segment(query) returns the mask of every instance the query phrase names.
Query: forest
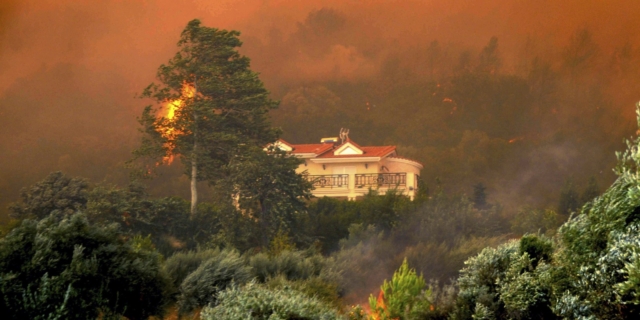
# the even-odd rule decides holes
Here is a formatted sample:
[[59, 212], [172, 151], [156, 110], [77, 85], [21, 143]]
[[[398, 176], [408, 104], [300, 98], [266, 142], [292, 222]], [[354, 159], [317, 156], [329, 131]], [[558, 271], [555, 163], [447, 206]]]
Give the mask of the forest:
[[[117, 74], [70, 63], [45, 67], [20, 80], [0, 96], [0, 135], [13, 138], [0, 141], [5, 156], [0, 162], [0, 191], [0, 312], [14, 319], [523, 319], [633, 319], [640, 316], [640, 210], [640, 103], [635, 104], [640, 54], [632, 38], [616, 43], [586, 25], [571, 30], [560, 47], [531, 36], [523, 40], [524, 45], [514, 56], [513, 39], [489, 36], [469, 47], [442, 38], [408, 45], [387, 39], [384, 32], [364, 23], [352, 10], [323, 7], [306, 12], [287, 36], [274, 28], [263, 40], [197, 20], [190, 20], [156, 66], [154, 83], [135, 89], [135, 112], [116, 111], [124, 92], [130, 91]], [[398, 145], [399, 153], [425, 163], [416, 197], [412, 201], [398, 190], [381, 194], [373, 188], [359, 201], [312, 197], [312, 185], [304, 175], [294, 172], [301, 160], [267, 146], [280, 137], [295, 143], [317, 143], [321, 137], [332, 136], [345, 126], [360, 143]], [[4, 41], [19, 49], [11, 35], [1, 34]], [[12, 9], [0, 6], [0, 23]], [[379, 43], [362, 38], [371, 34]]]

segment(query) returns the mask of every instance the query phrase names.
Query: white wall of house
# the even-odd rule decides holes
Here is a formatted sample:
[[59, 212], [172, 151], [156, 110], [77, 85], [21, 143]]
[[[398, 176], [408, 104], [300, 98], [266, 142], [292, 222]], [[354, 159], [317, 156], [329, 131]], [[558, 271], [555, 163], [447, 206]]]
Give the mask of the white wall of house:
[[413, 199], [417, 190], [417, 175], [418, 177], [423, 166], [414, 161], [387, 157], [383, 158], [378, 161], [352, 162], [357, 159], [352, 158], [348, 159], [349, 162], [341, 162], [339, 158], [330, 158], [334, 162], [318, 163], [310, 159], [305, 159], [305, 163], [300, 165], [297, 172], [307, 171], [308, 175], [324, 175], [349, 174], [349, 181], [348, 185], [332, 188], [316, 188], [313, 192], [316, 197], [328, 196], [333, 197], [345, 197], [349, 199], [354, 199], [367, 193], [370, 187], [377, 190], [380, 194], [384, 194], [391, 187], [387, 186], [372, 186], [364, 187], [355, 185], [355, 174], [362, 174], [402, 173], [406, 174], [406, 185], [397, 187], [399, 191]]

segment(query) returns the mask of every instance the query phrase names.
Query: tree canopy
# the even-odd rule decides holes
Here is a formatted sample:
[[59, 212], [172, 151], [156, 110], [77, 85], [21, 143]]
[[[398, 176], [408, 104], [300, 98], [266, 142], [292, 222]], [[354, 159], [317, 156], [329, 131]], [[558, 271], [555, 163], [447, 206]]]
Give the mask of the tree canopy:
[[268, 119], [268, 111], [278, 106], [276, 101], [271, 100], [257, 74], [249, 69], [249, 59], [239, 54], [237, 49], [242, 44], [238, 38], [240, 32], [204, 27], [197, 19], [189, 22], [184, 30], [178, 43], [179, 50], [169, 62], [160, 66], [157, 73], [158, 83], [151, 84], [143, 91], [143, 96], [155, 99], [159, 103], [165, 105], [167, 115], [160, 115], [160, 108], [147, 106], [139, 119], [144, 135], [142, 145], [134, 154], [138, 157], [150, 157], [157, 162], [163, 157], [179, 156], [185, 167], [185, 173], [191, 177], [192, 193], [192, 214], [197, 202], [196, 181], [216, 183], [225, 177], [225, 167], [246, 145], [263, 146], [276, 140], [279, 132], [270, 126]]

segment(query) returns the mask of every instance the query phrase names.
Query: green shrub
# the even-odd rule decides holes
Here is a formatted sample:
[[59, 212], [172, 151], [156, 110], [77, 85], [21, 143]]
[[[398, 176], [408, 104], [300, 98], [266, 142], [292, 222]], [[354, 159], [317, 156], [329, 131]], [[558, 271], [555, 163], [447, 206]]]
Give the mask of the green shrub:
[[514, 240], [494, 248], [486, 248], [476, 256], [471, 258], [465, 262], [466, 266], [462, 271], [458, 283], [460, 290], [455, 308], [452, 313], [452, 319], [555, 319], [556, 317], [551, 308], [552, 293], [551, 284], [552, 267], [549, 263], [554, 249], [552, 242], [543, 236], [527, 235], [520, 240]]
[[220, 255], [220, 250], [215, 250], [212, 249], [208, 250], [180, 252], [173, 255], [167, 259], [164, 265], [164, 269], [167, 275], [171, 278], [174, 288], [179, 288], [185, 278], [199, 267], [203, 262]]
[[96, 318], [100, 313], [104, 315], [122, 315], [132, 319], [140, 319], [155, 315], [162, 315], [169, 281], [161, 268], [161, 255], [138, 243], [124, 242], [113, 225], [106, 227], [91, 225], [82, 214], [74, 214], [63, 218], [51, 216], [40, 221], [26, 220], [0, 241], [0, 313], [15, 319], [53, 319], [57, 317], [67, 319], [81, 319]]
[[553, 245], [551, 241], [543, 237], [538, 236], [529, 234], [524, 236], [520, 239], [519, 246], [520, 244], [519, 251], [520, 255], [527, 253], [529, 257], [534, 268], [535, 268], [540, 260], [544, 260], [550, 262], [552, 257], [553, 249]]
[[27, 188], [23, 188], [20, 193], [22, 201], [10, 205], [11, 216], [15, 218], [31, 218], [42, 219], [52, 214], [65, 215], [69, 215], [86, 208], [89, 184], [84, 178], [72, 178], [67, 176], [61, 172], [57, 171], [51, 173], [44, 179]]
[[200, 315], [202, 320], [224, 320], [251, 319], [262, 320], [270, 319], [293, 320], [326, 320], [341, 319], [338, 313], [316, 299], [290, 288], [269, 289], [254, 283], [250, 283], [242, 288], [234, 286], [219, 294], [219, 303], [215, 306], [205, 307]]
[[269, 278], [281, 275], [290, 280], [302, 280], [318, 276], [329, 281], [338, 281], [339, 277], [339, 273], [334, 268], [334, 264], [333, 259], [325, 257], [311, 250], [292, 251], [284, 250], [274, 257], [264, 253], [259, 253], [249, 258], [249, 264], [252, 268], [254, 276], [261, 282], [265, 282]]
[[340, 296], [340, 291], [337, 284], [335, 282], [331, 282], [318, 276], [314, 276], [303, 280], [287, 280], [285, 276], [280, 275], [273, 278], [269, 278], [264, 286], [270, 289], [275, 289], [288, 287], [300, 292], [308, 296], [319, 300], [335, 309], [340, 310], [342, 307], [343, 302]]
[[458, 283], [460, 290], [456, 307], [452, 315], [452, 319], [470, 319], [474, 318], [483, 319], [488, 319], [490, 313], [492, 318], [502, 319], [504, 311], [504, 303], [500, 301], [498, 289], [498, 283], [504, 279], [511, 263], [519, 257], [519, 246], [518, 241], [511, 241], [496, 248], [486, 248], [476, 256], [471, 258], [465, 262], [466, 267], [461, 270], [461, 275], [458, 279]]
[[217, 294], [234, 283], [238, 285], [243, 284], [251, 279], [251, 268], [247, 266], [245, 261], [236, 251], [226, 249], [221, 251], [216, 255], [203, 262], [199, 267], [185, 278], [180, 287], [180, 294], [178, 300], [179, 310], [182, 315], [191, 312], [196, 309], [211, 304], [216, 304], [218, 299]]

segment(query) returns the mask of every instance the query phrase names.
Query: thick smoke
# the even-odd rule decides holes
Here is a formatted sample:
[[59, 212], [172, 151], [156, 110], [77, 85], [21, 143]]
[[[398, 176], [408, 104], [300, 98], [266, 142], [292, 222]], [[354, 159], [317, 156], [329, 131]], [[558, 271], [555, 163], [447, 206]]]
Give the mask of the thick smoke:
[[[423, 175], [428, 182], [439, 175], [449, 187], [468, 192], [471, 185], [483, 180], [496, 200], [506, 203], [551, 203], [567, 176], [584, 180], [594, 174], [602, 184], [612, 181], [613, 150], [622, 149], [621, 138], [632, 134], [633, 109], [640, 83], [637, 79], [640, 20], [634, 16], [640, 9], [638, 1], [460, 1], [269, 1], [265, 0], [183, 1], [152, 0], [139, 2], [104, 0], [88, 2], [30, 0], [1, 2], [0, 11], [0, 143], [3, 156], [0, 160], [0, 207], [16, 199], [19, 189], [45, 176], [49, 171], [60, 170], [98, 180], [124, 183], [126, 174], [121, 166], [137, 143], [135, 118], [147, 102], [134, 98], [154, 77], [157, 67], [175, 54], [175, 44], [186, 22], [197, 17], [208, 26], [242, 31], [243, 53], [251, 58], [253, 67], [283, 106], [273, 115], [276, 124], [285, 126], [287, 118], [306, 122], [289, 128], [284, 137], [295, 142], [313, 142], [326, 135], [335, 135], [335, 126], [350, 126], [353, 138], [362, 143], [399, 144], [400, 151], [425, 163]], [[463, 101], [483, 101], [480, 93], [455, 90], [466, 87], [443, 81], [466, 72], [479, 70], [521, 78], [526, 89], [491, 87], [499, 92], [514, 92], [511, 97], [499, 103], [491, 100], [474, 110]], [[336, 123], [326, 114], [342, 116], [346, 123]]]

